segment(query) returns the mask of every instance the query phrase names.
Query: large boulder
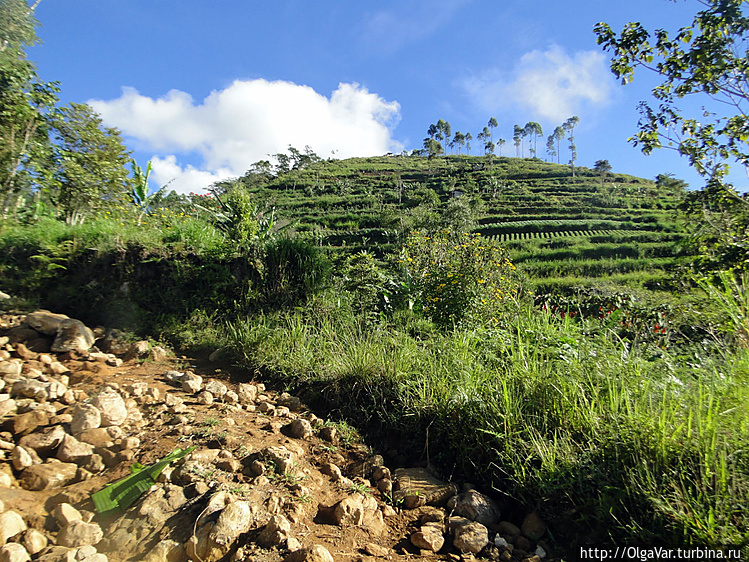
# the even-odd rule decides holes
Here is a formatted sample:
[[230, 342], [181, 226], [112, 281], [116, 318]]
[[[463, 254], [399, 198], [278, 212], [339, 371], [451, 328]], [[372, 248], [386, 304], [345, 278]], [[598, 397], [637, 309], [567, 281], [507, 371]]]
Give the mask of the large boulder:
[[65, 319], [60, 322], [56, 337], [51, 346], [51, 350], [55, 352], [62, 353], [72, 351], [86, 351], [92, 347], [95, 341], [95, 337], [92, 330], [85, 326], [81, 321], [73, 319]]
[[37, 332], [43, 334], [50, 336], [55, 336], [57, 333], [63, 320], [69, 320], [70, 318], [63, 314], [58, 314], [45, 310], [38, 310], [27, 315], [25, 319], [25, 323]]

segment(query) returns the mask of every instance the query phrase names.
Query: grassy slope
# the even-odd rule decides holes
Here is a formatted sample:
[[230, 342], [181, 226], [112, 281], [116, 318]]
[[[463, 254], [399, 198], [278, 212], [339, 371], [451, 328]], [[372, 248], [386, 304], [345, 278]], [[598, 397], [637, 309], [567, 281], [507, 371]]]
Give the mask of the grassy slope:
[[[36, 281], [54, 287], [94, 277], [99, 266], [76, 258], [84, 252], [112, 255], [117, 289], [132, 271], [144, 271], [120, 298], [152, 298], [154, 281], [179, 304], [179, 289], [190, 289], [192, 306], [204, 307], [180, 333], [184, 341], [197, 340], [200, 330], [215, 342], [228, 342], [244, 365], [293, 388], [306, 389], [310, 398], [383, 438], [404, 439], [417, 460], [436, 462], [445, 473], [464, 476], [505, 496], [507, 505], [541, 509], [562, 546], [631, 542], [680, 546], [747, 542], [749, 493], [749, 425], [746, 414], [749, 362], [745, 348], [725, 349], [702, 333], [698, 339], [679, 332], [678, 322], [660, 314], [682, 314], [681, 325], [703, 318], [716, 303], [710, 301], [690, 319], [688, 307], [659, 295], [659, 307], [615, 301], [633, 314], [576, 319], [523, 303], [497, 326], [440, 332], [430, 322], [404, 309], [385, 317], [361, 309], [365, 286], [349, 293], [336, 284], [299, 305], [231, 318], [224, 335], [211, 320], [218, 310], [231, 311], [242, 264], [228, 260], [218, 232], [190, 216], [150, 217], [141, 229], [122, 216], [71, 229], [53, 223], [1, 232], [3, 273], [12, 274], [24, 256], [48, 268]], [[676, 262], [674, 247], [683, 234], [674, 217], [677, 196], [655, 193], [654, 183], [629, 176], [615, 176], [602, 187], [599, 177], [582, 168], [573, 180], [567, 167], [521, 159], [496, 159], [492, 168], [479, 169], [484, 159], [450, 156], [430, 164], [426, 158], [381, 157], [322, 163], [251, 188], [256, 197], [269, 203], [300, 232], [341, 255], [365, 248], [381, 253], [398, 247], [402, 226], [416, 223], [423, 214], [448, 208], [454, 189], [480, 200], [477, 230], [504, 243], [538, 290], [607, 283], [661, 288]], [[134, 241], [146, 249], [144, 263], [120, 267], [116, 255]], [[653, 318], [671, 321], [668, 333], [653, 334]], [[102, 279], [89, 289], [97, 293], [110, 286]], [[219, 272], [224, 285], [209, 283]]]
[[591, 169], [578, 168], [574, 179], [569, 167], [530, 159], [495, 158], [491, 164], [484, 157], [448, 156], [430, 163], [427, 158], [397, 157], [358, 158], [318, 163], [305, 170], [296, 171], [263, 185], [250, 188], [257, 197], [276, 207], [280, 216], [294, 222], [298, 231], [314, 233], [321, 244], [349, 251], [364, 249], [393, 249], [400, 226], [421, 210], [443, 210], [457, 191], [477, 201], [476, 231], [505, 244], [521, 271], [525, 271], [539, 290], [565, 288], [618, 276], [618, 283], [657, 289], [667, 284], [668, 274], [676, 264], [677, 245], [684, 233], [675, 216], [680, 195], [660, 192], [652, 181], [622, 174], [610, 175], [604, 183]]

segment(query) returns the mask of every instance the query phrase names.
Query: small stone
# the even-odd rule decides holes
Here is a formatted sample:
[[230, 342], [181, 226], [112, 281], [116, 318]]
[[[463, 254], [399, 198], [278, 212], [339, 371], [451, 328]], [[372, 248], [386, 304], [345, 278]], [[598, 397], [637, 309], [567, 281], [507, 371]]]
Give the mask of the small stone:
[[532, 541], [536, 541], [542, 537], [547, 530], [547, 526], [536, 510], [527, 515], [522, 522], [521, 529], [522, 534]]
[[448, 508], [452, 510], [455, 515], [463, 516], [473, 521], [476, 521], [484, 525], [493, 525], [499, 521], [500, 511], [496, 503], [490, 498], [482, 494], [475, 490], [470, 490], [451, 498], [448, 502]]
[[306, 419], [300, 418], [293, 421], [284, 427], [282, 431], [287, 435], [293, 438], [300, 439], [309, 439], [313, 434], [313, 430], [311, 424]]
[[77, 435], [87, 430], [97, 428], [101, 426], [101, 413], [98, 408], [91, 404], [82, 403], [84, 404], [77, 404], [73, 407], [72, 412], [73, 419], [71, 423], [71, 433]]
[[416, 532], [411, 535], [410, 539], [412, 544], [418, 548], [435, 552], [439, 551], [443, 546], [445, 541], [442, 531], [442, 525], [437, 523], [430, 522], [424, 525]]
[[45, 455], [49, 454], [62, 443], [63, 439], [67, 434], [60, 425], [56, 425], [50, 428], [47, 428], [39, 432], [29, 434], [23, 437], [19, 441], [19, 445], [27, 448], [32, 449], [41, 455]]
[[186, 372], [183, 376], [181, 380], [181, 386], [183, 391], [190, 394], [196, 394], [201, 391], [202, 385], [202, 377], [190, 372]]
[[18, 543], [8, 543], [0, 548], [0, 562], [26, 562], [31, 560], [29, 554], [24, 546]]
[[125, 402], [122, 397], [118, 392], [112, 390], [108, 390], [100, 393], [91, 399], [90, 403], [100, 411], [101, 419], [100, 427], [117, 426], [122, 425], [127, 418], [128, 412]]
[[66, 434], [57, 451], [56, 458], [65, 463], [70, 463], [83, 464], [94, 452], [94, 447], [90, 444], [81, 442], [71, 435]]
[[11, 461], [14, 468], [19, 472], [36, 464], [33, 457], [31, 456], [30, 452], [31, 451], [20, 445], [15, 447], [11, 453]]
[[81, 513], [69, 503], [62, 502], [54, 508], [51, 514], [57, 522], [60, 527], [65, 527], [74, 521], [78, 521], [83, 519]]
[[21, 486], [28, 490], [36, 491], [65, 486], [67, 484], [75, 480], [78, 469], [77, 465], [71, 463], [55, 462], [56, 463], [40, 464], [26, 468], [21, 474], [20, 481]]
[[209, 380], [205, 386], [205, 390], [211, 393], [216, 399], [221, 400], [228, 390], [225, 384], [215, 380]]
[[21, 515], [16, 512], [11, 510], [0, 514], [0, 544], [7, 542], [7, 540], [22, 532], [26, 531], [27, 526]]
[[313, 546], [293, 552], [284, 558], [283, 562], [334, 562], [334, 559], [331, 553], [322, 545], [313, 545]]
[[46, 426], [49, 422], [49, 415], [44, 411], [37, 409], [17, 415], [12, 419], [10, 431], [17, 436], [22, 436], [32, 432], [41, 426]]
[[489, 542], [488, 535], [488, 529], [480, 523], [474, 521], [469, 524], [456, 528], [452, 545], [463, 552], [470, 552], [475, 554], [479, 553]]
[[258, 392], [257, 386], [249, 383], [239, 383], [238, 388], [237, 394], [238, 394], [239, 403], [243, 405], [252, 404], [256, 399]]
[[47, 547], [49, 541], [44, 534], [36, 529], [28, 529], [25, 533], [22, 542], [28, 553], [32, 556], [40, 552]]
[[103, 537], [103, 533], [101, 527], [95, 523], [88, 523], [81, 520], [72, 521], [66, 526], [62, 528], [57, 537], [57, 544], [70, 547], [78, 547], [86, 545], [96, 545]]
[[198, 394], [197, 398], [198, 404], [205, 405], [211, 405], [214, 400], [213, 394], [209, 391], [203, 390]]
[[282, 515], [274, 515], [266, 526], [262, 530], [257, 540], [258, 543], [266, 548], [280, 545], [286, 540], [291, 529], [291, 525], [287, 518]]

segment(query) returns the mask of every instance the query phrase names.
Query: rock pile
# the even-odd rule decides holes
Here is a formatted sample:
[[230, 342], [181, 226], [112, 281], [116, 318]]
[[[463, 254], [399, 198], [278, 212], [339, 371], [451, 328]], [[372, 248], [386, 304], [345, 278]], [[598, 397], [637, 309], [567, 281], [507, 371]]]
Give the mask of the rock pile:
[[[102, 329], [91, 330], [76, 320], [39, 310], [20, 319], [0, 334], [0, 562], [36, 560], [44, 562], [98, 562], [134, 560], [149, 562], [215, 562], [253, 560], [298, 562], [411, 558], [418, 555], [444, 560], [477, 556], [500, 560], [541, 561], [548, 549], [542, 541], [546, 528], [538, 513], [530, 513], [519, 526], [501, 519], [500, 509], [492, 499], [469, 487], [459, 491], [422, 468], [391, 470], [361, 445], [342, 446], [335, 425], [317, 418], [295, 397], [270, 391], [261, 383], [241, 383], [197, 374], [191, 369], [167, 370], [158, 364], [165, 351], [142, 342], [127, 344]], [[128, 474], [133, 463], [151, 464], [178, 447], [197, 446], [191, 453], [162, 472], [155, 484], [122, 513], [106, 518], [97, 515], [89, 494]]]

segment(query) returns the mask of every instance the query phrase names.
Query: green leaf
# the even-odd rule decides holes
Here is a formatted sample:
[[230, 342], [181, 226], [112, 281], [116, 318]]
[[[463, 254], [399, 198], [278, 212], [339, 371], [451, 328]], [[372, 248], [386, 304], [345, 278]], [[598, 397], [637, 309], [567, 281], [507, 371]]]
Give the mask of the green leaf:
[[159, 461], [151, 465], [145, 466], [135, 463], [131, 469], [130, 475], [108, 485], [93, 494], [91, 498], [100, 516], [106, 516], [124, 511], [138, 499], [142, 493], [149, 489], [155, 482], [160, 473], [172, 462], [184, 457], [195, 449], [194, 446], [184, 450], [178, 448]]

